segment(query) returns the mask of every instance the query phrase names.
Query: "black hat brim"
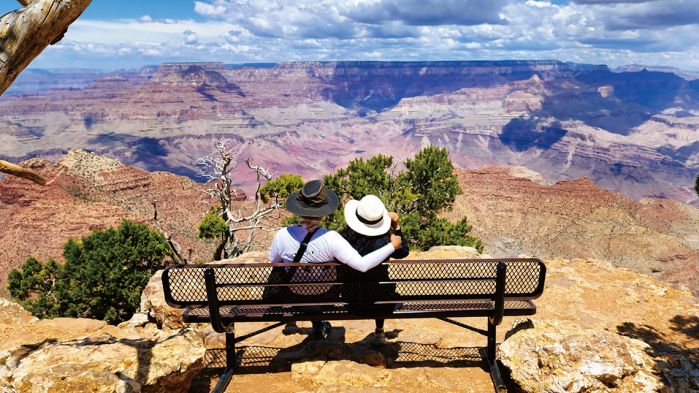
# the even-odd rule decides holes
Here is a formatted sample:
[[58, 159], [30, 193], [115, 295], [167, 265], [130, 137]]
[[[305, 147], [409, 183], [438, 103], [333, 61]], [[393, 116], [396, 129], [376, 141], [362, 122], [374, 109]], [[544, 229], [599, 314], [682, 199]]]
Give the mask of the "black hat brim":
[[300, 204], [297, 198], [299, 193], [300, 192], [295, 192], [288, 197], [286, 201], [286, 209], [292, 213], [302, 216], [309, 217], [323, 217], [329, 215], [337, 209], [339, 205], [339, 199], [333, 191], [326, 189], [328, 203], [315, 207], [310, 207]]

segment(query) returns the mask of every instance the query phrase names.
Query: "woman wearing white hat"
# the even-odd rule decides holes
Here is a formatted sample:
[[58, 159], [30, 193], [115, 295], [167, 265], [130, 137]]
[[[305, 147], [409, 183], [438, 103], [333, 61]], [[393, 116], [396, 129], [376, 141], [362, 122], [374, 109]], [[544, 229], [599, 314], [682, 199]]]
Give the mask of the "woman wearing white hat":
[[[353, 200], [346, 202], [344, 213], [347, 226], [339, 232], [360, 255], [364, 256], [382, 248], [391, 243], [391, 235], [388, 229], [393, 228], [395, 236], [401, 237], [401, 247], [395, 250], [392, 254], [385, 258], [383, 262], [387, 261], [391, 258], [400, 259], [407, 257], [409, 253], [408, 245], [402, 234], [396, 213], [388, 212], [380, 199], [373, 195], [367, 195], [359, 201]], [[382, 264], [375, 267], [368, 272], [363, 274], [362, 282], [370, 282], [389, 281], [387, 266]], [[365, 306], [352, 312], [359, 313], [380, 315], [392, 312], [394, 307], [392, 304], [380, 304], [369, 307]], [[375, 345], [384, 345], [386, 341], [384, 330], [384, 319], [376, 319]], [[395, 294], [395, 285], [382, 284], [382, 290], [387, 290]]]

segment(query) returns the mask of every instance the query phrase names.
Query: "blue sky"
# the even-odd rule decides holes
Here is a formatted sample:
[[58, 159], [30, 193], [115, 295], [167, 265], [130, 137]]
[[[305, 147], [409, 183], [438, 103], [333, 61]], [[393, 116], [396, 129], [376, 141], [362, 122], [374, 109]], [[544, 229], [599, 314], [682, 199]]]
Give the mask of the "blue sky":
[[[126, 0], [94, 0], [87, 10], [71, 27], [62, 42], [46, 50], [32, 63], [32, 68], [92, 68], [106, 70], [133, 68], [170, 61], [221, 61], [227, 63], [351, 60], [393, 60], [412, 61], [435, 60], [554, 59], [584, 63], [606, 64], [613, 67], [625, 64], [669, 65], [699, 71], [699, 1], [695, 0], [394, 0]], [[21, 7], [15, 0], [5, 0], [0, 7], [0, 14]]]

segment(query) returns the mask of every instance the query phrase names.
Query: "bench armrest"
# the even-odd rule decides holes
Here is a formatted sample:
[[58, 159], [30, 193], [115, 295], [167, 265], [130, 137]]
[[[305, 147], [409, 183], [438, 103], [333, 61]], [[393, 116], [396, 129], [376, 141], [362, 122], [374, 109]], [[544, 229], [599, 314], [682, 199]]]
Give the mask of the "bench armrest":
[[207, 294], [209, 311], [212, 328], [218, 333], [223, 333], [224, 331], [221, 321], [219, 305], [217, 295], [215, 279], [215, 274], [214, 269], [210, 268], [205, 270], [204, 275]]
[[504, 304], [506, 281], [506, 277], [507, 265], [501, 262], [497, 264], [496, 271], [496, 288], [494, 310], [493, 316], [489, 318], [491, 324], [498, 326], [502, 322], [504, 314]]

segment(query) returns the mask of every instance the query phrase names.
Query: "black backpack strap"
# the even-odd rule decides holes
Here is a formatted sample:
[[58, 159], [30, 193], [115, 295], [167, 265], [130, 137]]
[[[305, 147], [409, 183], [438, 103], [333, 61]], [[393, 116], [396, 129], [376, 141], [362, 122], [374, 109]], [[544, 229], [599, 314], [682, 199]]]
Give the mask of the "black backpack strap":
[[301, 243], [300, 247], [294, 258], [293, 262], [296, 263], [300, 262], [300, 261], [306, 250], [309, 243], [315, 232], [316, 231], [312, 232], [309, 232], [305, 237]]

